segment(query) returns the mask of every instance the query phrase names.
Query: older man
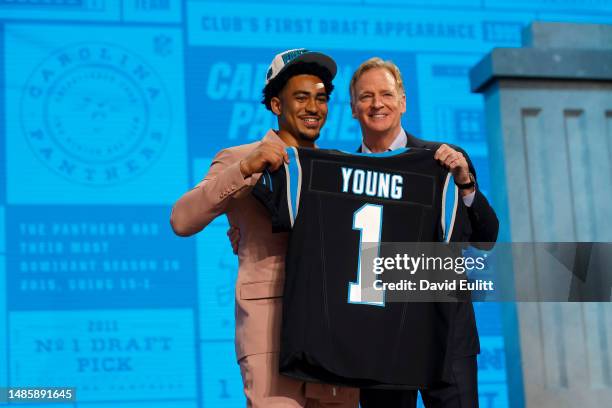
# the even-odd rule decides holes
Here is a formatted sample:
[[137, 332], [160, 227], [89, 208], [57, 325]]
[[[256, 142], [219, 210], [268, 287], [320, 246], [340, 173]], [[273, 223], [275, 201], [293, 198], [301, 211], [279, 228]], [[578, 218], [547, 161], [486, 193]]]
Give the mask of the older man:
[[[483, 249], [490, 249], [496, 240], [499, 226], [497, 217], [486, 198], [479, 190], [476, 183], [476, 172], [467, 154], [458, 147], [421, 140], [411, 135], [402, 128], [401, 119], [406, 110], [406, 95], [400, 70], [394, 63], [377, 58], [371, 58], [359, 66], [352, 78], [350, 84], [351, 105], [353, 117], [359, 121], [363, 138], [359, 151], [368, 153], [381, 152], [407, 147], [427, 148], [436, 151], [434, 158], [451, 171], [467, 210], [469, 222], [464, 223], [463, 240]], [[453, 383], [420, 391], [427, 407], [453, 408], [478, 406], [477, 375], [476, 356], [479, 352], [479, 344], [472, 304], [461, 302], [458, 306], [453, 345], [453, 355], [452, 372], [454, 379]], [[387, 408], [400, 407], [416, 407], [417, 391], [361, 390], [361, 403], [362, 408], [383, 407]]]
[[195, 188], [183, 195], [173, 208], [171, 223], [175, 232], [182, 236], [192, 235], [203, 229], [217, 216], [226, 214], [231, 224], [241, 229], [238, 278], [236, 285], [236, 352], [241, 371], [248, 407], [358, 407], [358, 390], [323, 384], [309, 384], [279, 375], [279, 342], [287, 233], [273, 234], [269, 215], [250, 193], [265, 168], [276, 169], [289, 159], [284, 147], [291, 146], [313, 147], [326, 120], [328, 99], [333, 89], [332, 80], [336, 72], [336, 64], [329, 56], [303, 49], [283, 51], [274, 58], [267, 73], [263, 102], [268, 110], [277, 116], [279, 131], [269, 130], [261, 141], [225, 149], [216, 155], [206, 176]]

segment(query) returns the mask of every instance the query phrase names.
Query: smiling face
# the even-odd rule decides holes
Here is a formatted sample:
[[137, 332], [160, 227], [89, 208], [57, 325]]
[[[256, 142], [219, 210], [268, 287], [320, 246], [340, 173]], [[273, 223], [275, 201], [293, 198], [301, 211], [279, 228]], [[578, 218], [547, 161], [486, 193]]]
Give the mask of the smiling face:
[[278, 116], [279, 130], [279, 135], [288, 145], [313, 146], [315, 141], [319, 136], [320, 131], [326, 120], [328, 111], [328, 96], [321, 79], [313, 75], [297, 75], [290, 78], [277, 97], [273, 97], [270, 102], [271, 110]]
[[373, 68], [364, 72], [355, 83], [351, 105], [353, 117], [359, 121], [363, 134], [367, 136], [396, 136], [401, 130], [401, 116], [406, 112], [406, 98], [404, 93], [400, 91], [393, 75], [386, 68]]

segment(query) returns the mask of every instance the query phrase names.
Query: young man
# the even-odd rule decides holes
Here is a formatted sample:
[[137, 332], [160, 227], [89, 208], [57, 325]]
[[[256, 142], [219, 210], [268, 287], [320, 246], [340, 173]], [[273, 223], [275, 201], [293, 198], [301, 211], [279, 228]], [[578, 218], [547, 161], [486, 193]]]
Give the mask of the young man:
[[336, 64], [331, 58], [323, 54], [302, 49], [286, 51], [275, 56], [267, 73], [263, 104], [278, 118], [279, 131], [269, 130], [261, 141], [225, 149], [216, 155], [206, 176], [194, 189], [186, 193], [174, 206], [171, 217], [171, 224], [176, 234], [183, 236], [193, 235], [201, 230], [219, 215], [226, 214], [231, 225], [240, 228], [239, 271], [236, 286], [236, 352], [241, 371], [248, 407], [357, 407], [358, 390], [323, 384], [306, 383], [278, 375], [282, 297], [287, 239], [287, 233], [273, 234], [269, 215], [250, 193], [265, 168], [276, 169], [289, 159], [284, 147], [291, 146], [313, 147], [326, 120], [328, 100], [333, 89], [332, 80], [336, 72]]
[[[495, 214], [484, 195], [477, 189], [475, 171], [466, 153], [460, 148], [438, 143], [421, 140], [411, 135], [402, 128], [401, 119], [406, 110], [406, 95], [400, 70], [394, 63], [377, 58], [372, 58], [361, 64], [352, 77], [350, 84], [351, 105], [353, 117], [358, 120], [362, 131], [363, 140], [359, 151], [368, 153], [373, 152], [383, 152], [405, 147], [427, 148], [435, 151], [434, 158], [452, 172], [455, 183], [459, 188], [469, 219], [463, 232], [463, 239], [483, 249], [490, 249], [496, 240], [499, 224]], [[477, 376], [476, 356], [479, 352], [479, 344], [472, 303], [458, 303], [457, 318], [455, 322], [456, 329], [453, 341], [453, 357], [452, 370], [455, 383], [420, 391], [426, 406], [443, 408], [478, 407]], [[361, 408], [372, 408], [379, 407], [400, 408], [416, 407], [417, 391], [362, 390], [361, 395]]]

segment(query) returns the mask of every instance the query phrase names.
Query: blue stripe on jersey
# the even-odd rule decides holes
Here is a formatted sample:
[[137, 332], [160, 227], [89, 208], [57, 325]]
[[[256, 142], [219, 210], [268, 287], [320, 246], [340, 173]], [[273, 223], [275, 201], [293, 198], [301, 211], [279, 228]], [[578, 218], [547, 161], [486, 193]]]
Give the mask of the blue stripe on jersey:
[[264, 173], [267, 179], [267, 185], [268, 185], [271, 192], [273, 192], [273, 185], [271, 175], [269, 172], [269, 171], [266, 170], [265, 173]]
[[283, 167], [286, 180], [285, 179], [286, 190], [287, 210], [291, 228], [294, 224], [294, 216], [292, 200], [291, 195], [291, 188], [290, 171], [288, 165], [285, 163], [283, 163]]
[[442, 200], [442, 218], [443, 236], [444, 242], [449, 242], [453, 232], [458, 204], [458, 189], [453, 180], [451, 172], [448, 172], [443, 189]]
[[353, 152], [349, 152], [341, 150], [339, 150], [340, 152], [352, 155], [359, 156], [385, 157], [395, 156], [403, 153], [411, 149], [406, 147], [390, 151], [383, 152], [377, 153], [373, 153]]
[[290, 197], [289, 204], [291, 205], [292, 219], [292, 224], [297, 217], [299, 206], [300, 195], [302, 175], [301, 174], [301, 167], [299, 159], [299, 153], [295, 147], [288, 147], [287, 151], [289, 158], [289, 163], [287, 167], [289, 174], [289, 189]]

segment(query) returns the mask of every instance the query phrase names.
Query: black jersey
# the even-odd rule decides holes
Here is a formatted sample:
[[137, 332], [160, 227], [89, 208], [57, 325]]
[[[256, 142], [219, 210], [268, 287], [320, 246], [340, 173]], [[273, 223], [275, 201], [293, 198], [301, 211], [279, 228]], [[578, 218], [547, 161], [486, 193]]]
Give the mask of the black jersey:
[[425, 388], [447, 379], [452, 325], [456, 305], [451, 303], [386, 303], [384, 291], [373, 289], [372, 255], [377, 253], [368, 249], [382, 242], [429, 242], [450, 241], [458, 230], [456, 223], [460, 199], [451, 174], [433, 159], [434, 152], [426, 149], [402, 149], [380, 154], [354, 154], [331, 150], [289, 147], [287, 151], [291, 160], [274, 173], [264, 172], [252, 192], [271, 213], [273, 228], [277, 231], [291, 231], [286, 262], [281, 341], [280, 373], [308, 381], [317, 381], [362, 387], [410, 389]]

